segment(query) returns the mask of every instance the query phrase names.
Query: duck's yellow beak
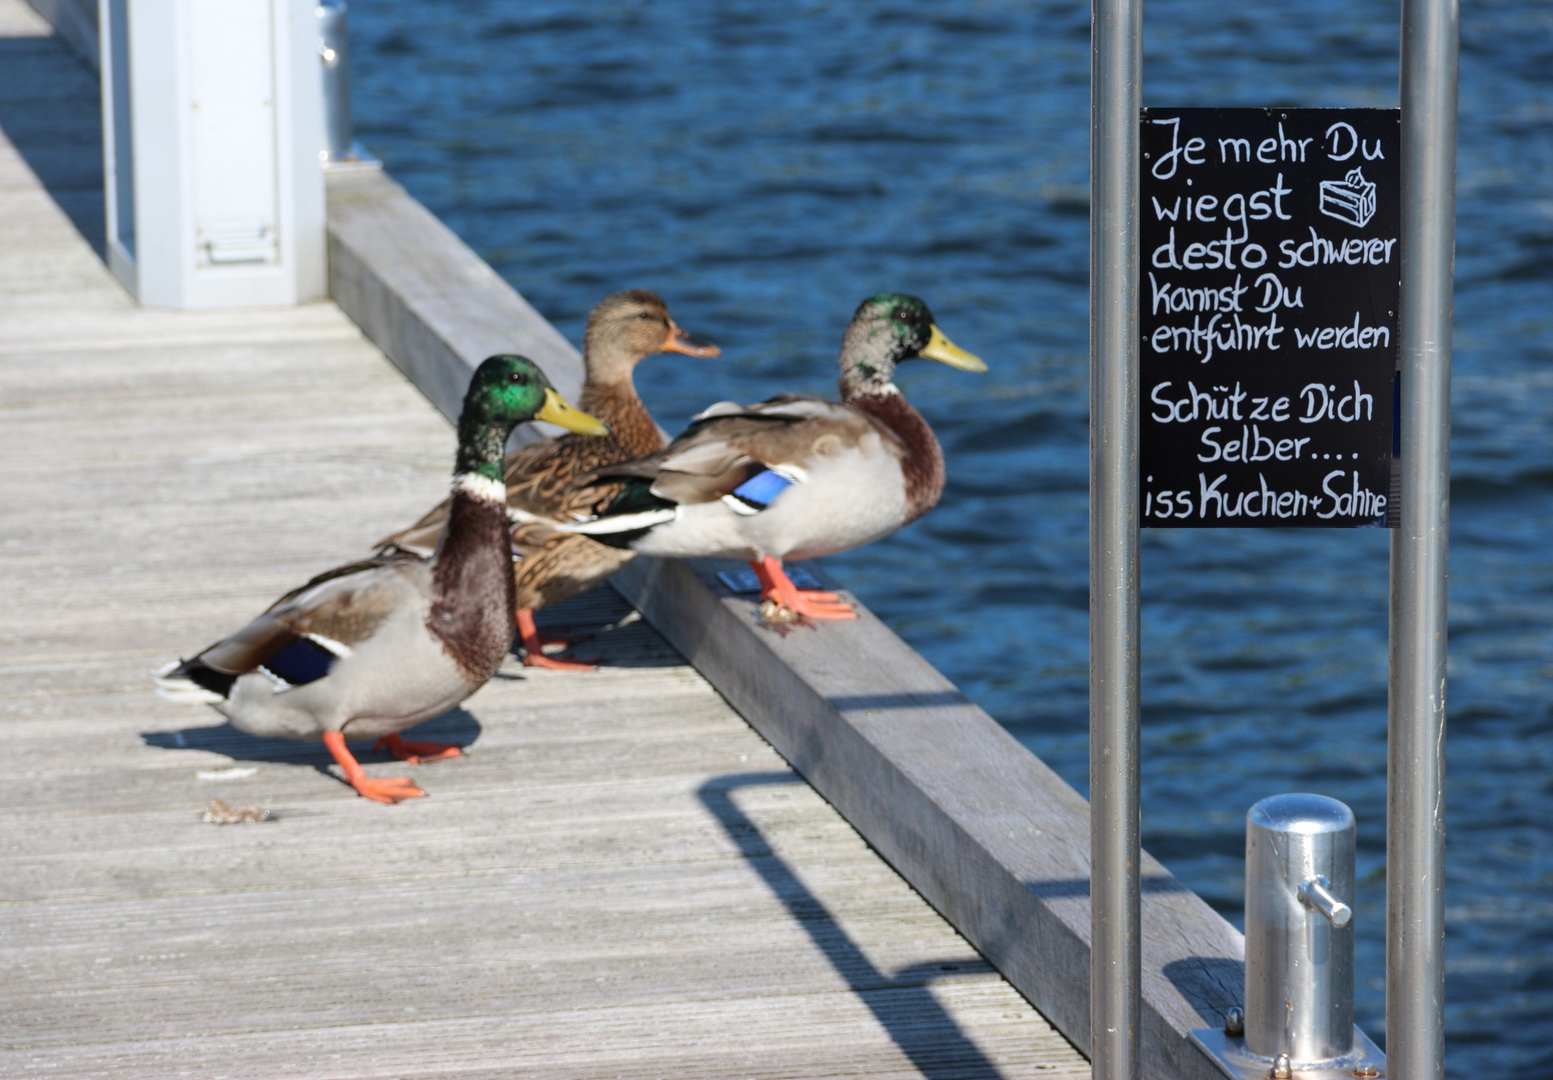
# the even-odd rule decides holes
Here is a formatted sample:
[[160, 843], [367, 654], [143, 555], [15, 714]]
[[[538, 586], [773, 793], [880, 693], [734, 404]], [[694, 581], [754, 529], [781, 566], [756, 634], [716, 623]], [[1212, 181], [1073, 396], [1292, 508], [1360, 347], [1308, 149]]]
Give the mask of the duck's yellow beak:
[[534, 418], [552, 423], [579, 434], [600, 436], [609, 434], [609, 429], [607, 425], [595, 417], [573, 407], [555, 389], [546, 387], [545, 402]]
[[959, 369], [974, 372], [986, 372], [989, 368], [981, 359], [953, 344], [934, 323], [932, 327], [929, 343], [920, 351], [920, 355], [942, 362]]
[[660, 349], [664, 352], [675, 352], [698, 357], [716, 357], [721, 355], [721, 349], [715, 344], [696, 338], [682, 330], [671, 320], [668, 334]]

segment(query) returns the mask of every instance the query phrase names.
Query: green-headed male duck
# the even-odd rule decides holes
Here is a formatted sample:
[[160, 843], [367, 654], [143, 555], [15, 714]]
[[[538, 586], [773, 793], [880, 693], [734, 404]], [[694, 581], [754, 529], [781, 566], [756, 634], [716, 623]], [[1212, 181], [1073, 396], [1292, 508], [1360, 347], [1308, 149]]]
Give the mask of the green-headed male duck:
[[238, 729], [253, 735], [323, 741], [357, 793], [376, 802], [393, 803], [425, 794], [408, 777], [369, 779], [346, 747], [347, 739], [374, 738], [394, 756], [412, 763], [459, 755], [455, 745], [404, 740], [399, 732], [454, 707], [492, 678], [510, 647], [513, 633], [514, 595], [502, 460], [507, 439], [517, 424], [539, 418], [581, 434], [605, 435], [605, 424], [565, 402], [532, 360], [503, 354], [489, 358], [476, 370], [461, 411], [448, 527], [430, 559], [399, 553], [336, 567], [282, 597], [252, 623], [187, 660], [166, 666], [156, 679], [165, 697], [214, 705]]
[[945, 338], [920, 298], [883, 292], [862, 302], [845, 331], [839, 360], [842, 403], [786, 394], [749, 407], [723, 401], [705, 410], [666, 449], [639, 460], [598, 470], [599, 479], [623, 478], [624, 484], [595, 518], [562, 526], [606, 543], [657, 556], [749, 559], [760, 579], [767, 621], [851, 619], [856, 611], [834, 594], [796, 588], [783, 570], [782, 559], [826, 556], [872, 542], [917, 519], [937, 503], [946, 480], [942, 453], [931, 428], [892, 381], [898, 363], [921, 355], [967, 371], [984, 372], [987, 365]]

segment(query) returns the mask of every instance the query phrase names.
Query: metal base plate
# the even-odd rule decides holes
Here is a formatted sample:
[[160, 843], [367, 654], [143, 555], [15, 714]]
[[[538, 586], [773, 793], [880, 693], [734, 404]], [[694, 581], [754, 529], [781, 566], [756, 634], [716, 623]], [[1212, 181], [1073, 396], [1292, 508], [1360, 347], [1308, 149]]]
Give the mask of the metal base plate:
[[[1243, 1037], [1226, 1035], [1222, 1029], [1193, 1029], [1189, 1034], [1191, 1041], [1210, 1057], [1229, 1080], [1268, 1080], [1272, 1067], [1271, 1059], [1250, 1054], [1245, 1050]], [[1352, 1080], [1356, 1077], [1384, 1077], [1386, 1064], [1384, 1055], [1361, 1029], [1354, 1027], [1354, 1050], [1344, 1057], [1312, 1067], [1295, 1066], [1292, 1071], [1293, 1080]], [[1366, 1065], [1378, 1071], [1372, 1074], [1365, 1070]]]

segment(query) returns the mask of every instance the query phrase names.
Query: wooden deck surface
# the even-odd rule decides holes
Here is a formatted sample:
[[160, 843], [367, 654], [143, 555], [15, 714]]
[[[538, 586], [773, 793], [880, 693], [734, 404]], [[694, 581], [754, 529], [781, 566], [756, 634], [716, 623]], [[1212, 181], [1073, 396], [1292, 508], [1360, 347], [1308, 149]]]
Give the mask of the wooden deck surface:
[[[393, 808], [354, 798], [319, 746], [246, 738], [205, 708], [173, 705], [152, 695], [149, 670], [236, 627], [281, 591], [409, 520], [443, 493], [454, 443], [445, 422], [330, 303], [273, 312], [168, 313], [137, 309], [111, 279], [78, 229], [101, 229], [95, 83], [18, 0], [0, 0], [0, 714], [0, 1076], [149, 1078], [442, 1077], [1088, 1077], [1088, 1065], [615, 595], [603, 589], [560, 612], [567, 622], [605, 627], [584, 649], [607, 661], [592, 675], [529, 671], [513, 663], [461, 709], [420, 729], [472, 745], [467, 759], [412, 768], [367, 757], [369, 774], [412, 773], [432, 797]], [[265, 824], [218, 826], [200, 821], [210, 798], [269, 809]]]

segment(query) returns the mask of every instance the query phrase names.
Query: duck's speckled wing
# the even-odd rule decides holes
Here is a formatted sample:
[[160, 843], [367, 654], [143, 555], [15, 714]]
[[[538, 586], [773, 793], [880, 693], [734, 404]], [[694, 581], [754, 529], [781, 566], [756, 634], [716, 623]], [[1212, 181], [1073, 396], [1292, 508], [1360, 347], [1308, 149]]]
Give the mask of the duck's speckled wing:
[[450, 509], [450, 499], [444, 499], [413, 525], [378, 541], [373, 547], [384, 553], [398, 552], [428, 559], [435, 551], [439, 539], [447, 526]]
[[892, 431], [866, 414], [839, 404], [818, 399], [784, 396], [746, 407], [721, 402], [698, 415], [691, 427], [662, 452], [631, 462], [598, 470], [598, 477], [638, 477], [652, 480], [651, 494], [671, 502], [682, 504], [718, 501], [767, 468], [801, 473], [817, 458], [832, 458], [857, 447], [871, 435], [895, 446], [899, 441]]
[[[565, 439], [548, 439], [521, 448], [506, 456], [503, 470], [509, 508], [547, 517], [554, 511], [539, 508], [557, 500], [558, 491], [569, 484], [576, 474], [571, 454], [566, 453]], [[378, 541], [374, 547], [384, 552], [402, 552], [425, 558], [432, 556], [448, 524], [451, 502], [451, 496], [440, 502], [411, 526]], [[581, 442], [596, 441], [576, 436], [570, 436]]]
[[[507, 454], [503, 469], [509, 507], [546, 517], [552, 512], [542, 508], [557, 501], [557, 495], [580, 472], [572, 444], [603, 441], [577, 436], [541, 440]], [[435, 506], [413, 525], [378, 541], [375, 547], [383, 551], [399, 551], [425, 558], [432, 555], [448, 523], [451, 501], [451, 496]]]
[[[600, 494], [579, 488], [579, 480], [611, 463], [634, 459], [661, 449], [664, 439], [639, 399], [614, 387], [586, 387], [578, 407], [606, 421], [611, 431], [604, 437], [569, 435], [533, 442], [506, 455], [503, 471], [509, 509], [526, 515], [563, 520], [591, 511]], [[374, 547], [386, 551], [397, 550], [423, 557], [431, 557], [447, 524], [450, 501], [446, 498], [412, 526], [382, 539]]]
[[633, 552], [611, 547], [543, 522], [527, 522], [513, 525], [514, 574], [517, 607], [535, 609], [554, 605], [597, 585], [631, 560]]
[[191, 661], [227, 675], [241, 675], [259, 668], [304, 638], [337, 655], [372, 636], [385, 619], [405, 602], [418, 602], [417, 590], [411, 574], [404, 572], [420, 562], [404, 555], [378, 557], [338, 567], [318, 576], [279, 599], [266, 612], [240, 630], [201, 652]]

